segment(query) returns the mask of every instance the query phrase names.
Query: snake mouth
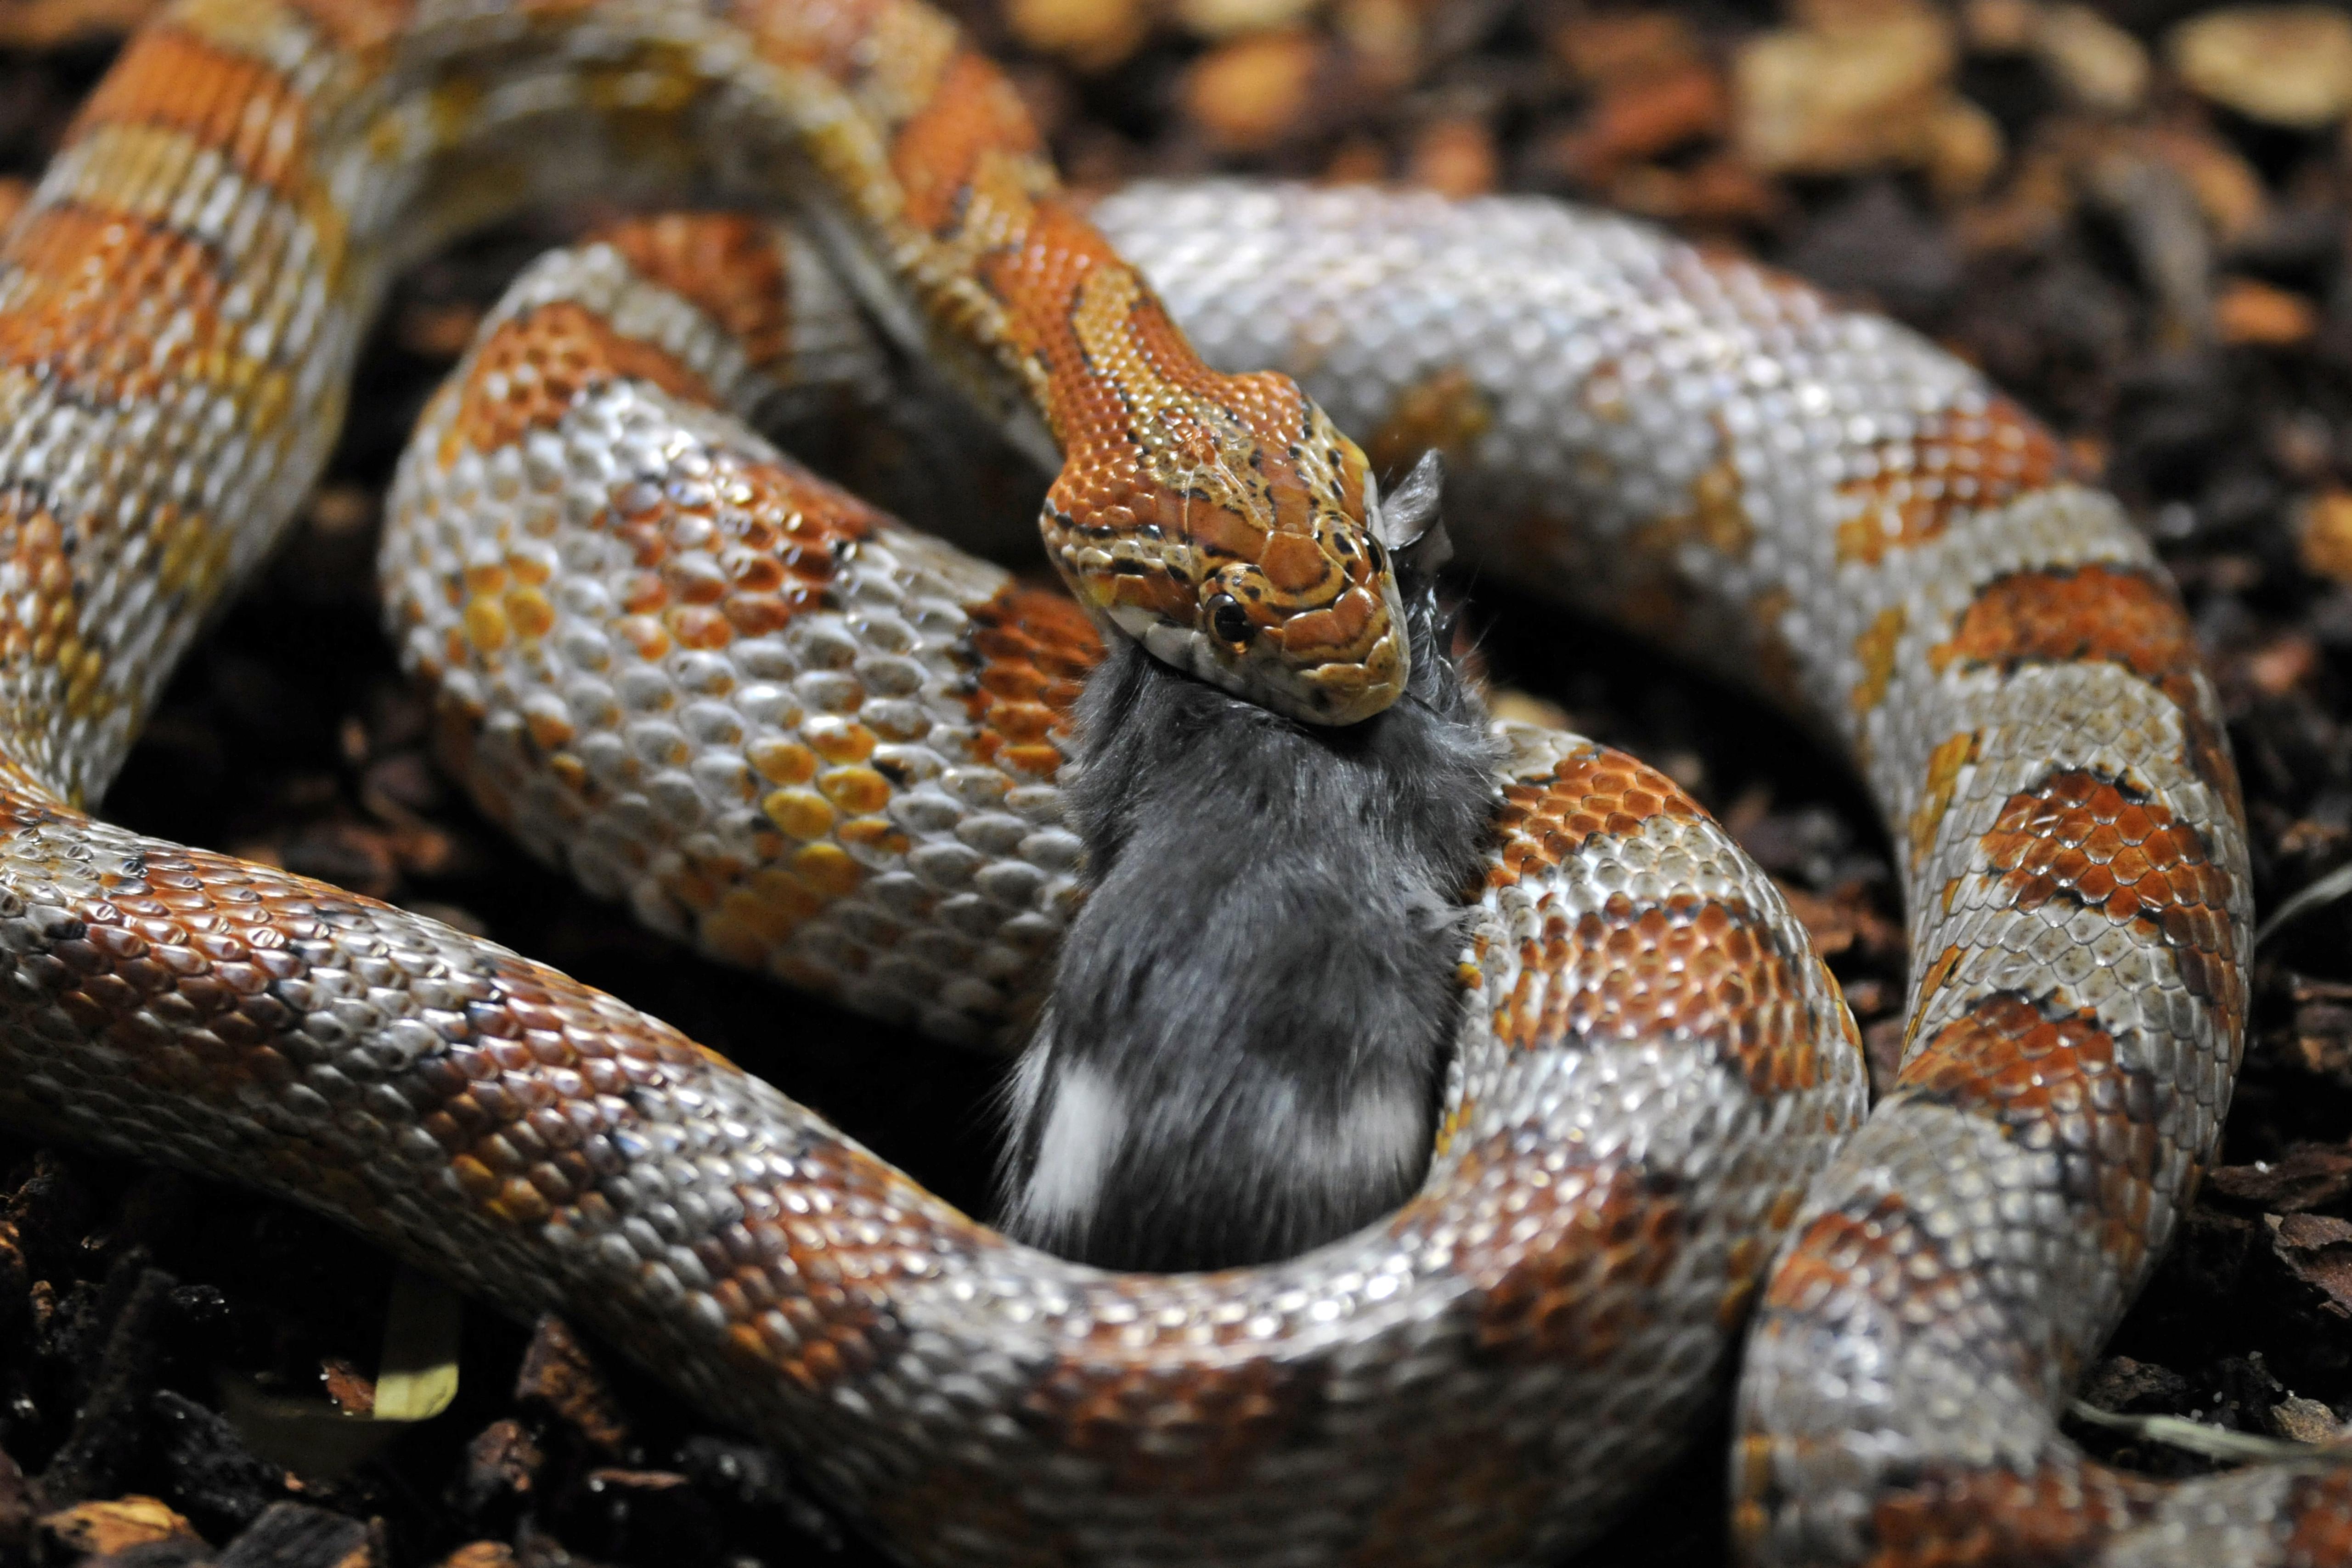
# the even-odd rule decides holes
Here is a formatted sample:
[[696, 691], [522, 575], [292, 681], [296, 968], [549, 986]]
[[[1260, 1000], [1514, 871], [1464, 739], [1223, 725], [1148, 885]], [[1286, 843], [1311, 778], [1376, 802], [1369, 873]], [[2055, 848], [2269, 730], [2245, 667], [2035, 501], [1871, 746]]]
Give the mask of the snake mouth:
[[1385, 710], [1405, 693], [1412, 671], [1412, 655], [1402, 634], [1405, 616], [1393, 581], [1384, 584], [1385, 614], [1379, 634], [1361, 653], [1303, 664], [1285, 657], [1276, 637], [1262, 636], [1241, 647], [1226, 643], [1198, 628], [1175, 625], [1138, 607], [1117, 606], [1108, 613], [1110, 623], [1158, 659], [1208, 684], [1299, 722], [1318, 727], [1352, 726]]

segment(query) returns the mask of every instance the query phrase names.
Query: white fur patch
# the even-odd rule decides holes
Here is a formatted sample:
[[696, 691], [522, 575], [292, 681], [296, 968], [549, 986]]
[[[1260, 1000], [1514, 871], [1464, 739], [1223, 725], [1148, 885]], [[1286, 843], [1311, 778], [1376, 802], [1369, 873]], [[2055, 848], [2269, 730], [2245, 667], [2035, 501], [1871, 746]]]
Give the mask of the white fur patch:
[[1312, 1152], [1339, 1179], [1335, 1184], [1343, 1192], [1381, 1187], [1421, 1165], [1428, 1155], [1429, 1131], [1427, 1110], [1407, 1087], [1400, 1085], [1365, 1088], [1357, 1091], [1329, 1141], [1331, 1147]]
[[1038, 1145], [1035, 1163], [1020, 1205], [1026, 1218], [1059, 1225], [1090, 1215], [1099, 1199], [1104, 1174], [1126, 1131], [1127, 1115], [1113, 1089], [1091, 1068], [1076, 1065], [1062, 1074], [1053, 1088], [1053, 1106]]

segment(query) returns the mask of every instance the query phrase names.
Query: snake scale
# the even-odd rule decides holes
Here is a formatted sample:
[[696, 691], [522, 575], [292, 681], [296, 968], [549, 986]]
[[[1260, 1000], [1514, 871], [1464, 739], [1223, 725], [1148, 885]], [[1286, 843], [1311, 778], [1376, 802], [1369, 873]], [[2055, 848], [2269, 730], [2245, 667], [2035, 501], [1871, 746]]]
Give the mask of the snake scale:
[[[1014, 95], [941, 17], [909, 1], [181, 0], [113, 67], [0, 252], [0, 1106], [16, 1124], [285, 1193], [515, 1310], [558, 1306], [724, 1418], [781, 1444], [846, 1515], [913, 1563], [1505, 1563], [1556, 1557], [1675, 1450], [1748, 1324], [1732, 1458], [1736, 1540], [1761, 1563], [2315, 1564], [2352, 1561], [2352, 1470], [2295, 1464], [2165, 1486], [2103, 1469], [2060, 1436], [2052, 1413], [2160, 1250], [2214, 1143], [2242, 1039], [2250, 890], [2237, 785], [2185, 619], [2143, 539], [2026, 414], [1943, 353], [1771, 274], [1554, 204], [1218, 185], [1128, 192], [1086, 215], [1059, 193]], [[1737, 670], [1838, 741], [1879, 801], [1905, 877], [1914, 952], [1905, 1067], [1869, 1119], [1852, 1021], [1769, 881], [1662, 774], [1574, 736], [1498, 725], [1500, 815], [1460, 973], [1465, 1000], [1430, 1174], [1396, 1215], [1289, 1262], [1210, 1275], [1113, 1276], [1011, 1245], [658, 1020], [475, 937], [278, 870], [134, 835], [89, 815], [176, 654], [272, 542], [323, 461], [369, 314], [405, 259], [520, 203], [597, 190], [792, 205], [813, 242], [740, 219], [646, 219], [540, 263], [494, 314], [404, 459], [384, 550], [388, 612], [478, 799], [543, 855], [713, 953], [950, 1037], [1002, 1039], [1031, 1017], [1085, 869], [1061, 809], [1066, 711], [1108, 634], [1305, 721], [1348, 721], [1393, 700], [1410, 666], [1373, 475], [1444, 447], [1463, 552]], [[1075, 601], [917, 533], [806, 471], [725, 414], [866, 386], [912, 352], [1055, 474], [1045, 533]]]

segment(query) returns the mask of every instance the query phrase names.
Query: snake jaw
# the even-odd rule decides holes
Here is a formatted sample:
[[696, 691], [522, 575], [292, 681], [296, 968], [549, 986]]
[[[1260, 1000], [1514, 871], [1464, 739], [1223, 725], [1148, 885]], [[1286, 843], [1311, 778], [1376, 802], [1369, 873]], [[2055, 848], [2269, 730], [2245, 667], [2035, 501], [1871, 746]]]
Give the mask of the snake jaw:
[[[1254, 626], [1246, 643], [1229, 643], [1213, 630], [1214, 611], [1206, 612], [1197, 625], [1183, 625], [1137, 605], [1110, 605], [1102, 610], [1103, 618], [1160, 660], [1206, 683], [1306, 724], [1332, 728], [1359, 722], [1383, 710], [1403, 694], [1412, 668], [1403, 636], [1405, 618], [1402, 597], [1391, 574], [1380, 578], [1379, 634], [1351, 657], [1316, 660], [1291, 658], [1283, 640], [1302, 616], [1269, 630]], [[1214, 590], [1221, 579], [1213, 579], [1204, 604], [1232, 596]]]

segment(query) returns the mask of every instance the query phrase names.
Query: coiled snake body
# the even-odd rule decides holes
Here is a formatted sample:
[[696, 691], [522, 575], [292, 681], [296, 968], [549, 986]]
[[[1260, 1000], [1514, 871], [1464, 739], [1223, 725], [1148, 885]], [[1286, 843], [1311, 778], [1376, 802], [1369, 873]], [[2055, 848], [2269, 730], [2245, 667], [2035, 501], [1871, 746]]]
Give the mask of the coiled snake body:
[[[1766, 1562], [2322, 1563], [2352, 1556], [2352, 1479], [2292, 1466], [2164, 1489], [2101, 1470], [2063, 1442], [2049, 1413], [2144, 1275], [2213, 1142], [2242, 1038], [2249, 890], [2235, 783], [2187, 627], [2143, 541], [2021, 411], [1905, 331], [1622, 224], [1542, 204], [1214, 187], [1126, 195], [1094, 214], [1217, 364], [1283, 363], [1383, 461], [1447, 446], [1464, 550], [1741, 668], [1843, 741], [1883, 806], [1906, 874], [1915, 955], [1904, 1075], [1865, 1125], [1852, 1023], [1769, 882], [1662, 775], [1576, 738], [1505, 726], [1504, 814], [1465, 957], [1465, 1008], [1436, 1156], [1420, 1195], [1384, 1223], [1287, 1263], [1210, 1276], [1109, 1276], [1009, 1245], [657, 1020], [486, 942], [293, 876], [126, 833], [85, 813], [205, 609], [265, 551], [321, 461], [366, 313], [406, 255], [523, 198], [604, 180], [798, 202], [864, 304], [1033, 449], [1062, 447], [1047, 542], [1093, 616], [1204, 677], [1317, 721], [1369, 713], [1402, 686], [1406, 662], [1369, 464], [1286, 380], [1202, 370], [1145, 285], [1058, 195], [1008, 90], [936, 16], [901, 0], [684, 5], [189, 0], [133, 40], [0, 252], [1, 1111], [16, 1123], [289, 1193], [512, 1308], [560, 1305], [723, 1417], [774, 1439], [898, 1554], [919, 1562], [1507, 1562], [1556, 1554], [1674, 1448], [1760, 1291], [1739, 1397], [1736, 1531]], [[723, 956], [950, 1036], [998, 1036], [1029, 1016], [1081, 870], [1057, 792], [1063, 712], [1102, 645], [1087, 613], [897, 523], [804, 472], [717, 411], [871, 376], [875, 350], [814, 258], [744, 222], [636, 223], [532, 270], [428, 413], [399, 480], [385, 554], [390, 613], [483, 803], [593, 887]]]

